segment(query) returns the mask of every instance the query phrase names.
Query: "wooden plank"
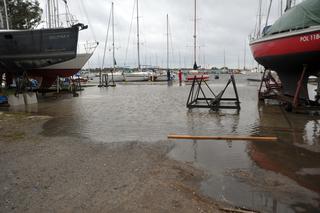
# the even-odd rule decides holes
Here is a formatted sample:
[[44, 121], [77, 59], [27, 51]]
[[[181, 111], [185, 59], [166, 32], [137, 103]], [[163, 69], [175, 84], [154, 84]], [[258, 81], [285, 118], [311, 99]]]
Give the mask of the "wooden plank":
[[263, 136], [265, 137], [255, 136], [200, 136], [182, 135], [168, 135], [168, 139], [181, 139], [200, 140], [226, 140], [237, 141], [241, 140], [256, 141], [265, 141], [274, 142], [278, 141], [278, 138], [276, 137], [271, 137]]

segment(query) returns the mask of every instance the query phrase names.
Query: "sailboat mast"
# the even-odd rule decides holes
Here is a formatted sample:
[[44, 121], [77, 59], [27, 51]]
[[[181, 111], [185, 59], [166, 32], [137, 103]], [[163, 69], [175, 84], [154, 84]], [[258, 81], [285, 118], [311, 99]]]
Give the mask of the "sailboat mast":
[[113, 72], [115, 72], [116, 61], [115, 60], [115, 49], [114, 34], [114, 4], [112, 1], [112, 40], [113, 56]]
[[56, 1], [56, 13], [57, 17], [56, 15], [57, 19], [57, 27], [59, 27], [60, 23], [59, 24], [60, 20], [59, 7], [59, 3], [60, 2]]
[[245, 39], [244, 46], [244, 70], [246, 70], [246, 41]]
[[272, 4], [272, 0], [270, 0], [269, 7], [268, 6], [268, 11], [266, 20], [265, 27], [267, 27], [269, 19], [271, 8]]
[[51, 28], [52, 27], [51, 18], [51, 0], [47, 0], [47, 5], [48, 19], [48, 24], [49, 26], [47, 27]]
[[259, 15], [258, 20], [258, 25], [257, 38], [260, 37], [261, 33], [261, 29], [262, 15], [262, 0], [259, 0], [259, 13], [258, 17]]
[[167, 13], [167, 70], [169, 70], [169, 18]]
[[141, 69], [140, 58], [140, 41], [139, 26], [139, 7], [138, 0], [137, 1], [137, 45], [138, 61], [138, 71], [142, 70]]
[[226, 59], [225, 48], [224, 51], [224, 66], [223, 70], [225, 70], [226, 66]]
[[194, 3], [194, 37], [193, 35], [194, 39], [194, 68], [197, 69], [196, 56], [197, 40], [197, 25], [196, 21], [197, 15], [197, 0], [195, 0]]
[[9, 23], [7, 9], [6, 0], [3, 0], [4, 4], [5, 15], [6, 19], [6, 25], [8, 26], [6, 26], [9, 31]]

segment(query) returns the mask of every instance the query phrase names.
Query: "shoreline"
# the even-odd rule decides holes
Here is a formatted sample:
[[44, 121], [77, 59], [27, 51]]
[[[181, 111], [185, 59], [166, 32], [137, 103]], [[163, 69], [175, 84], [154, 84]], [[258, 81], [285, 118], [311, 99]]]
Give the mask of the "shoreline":
[[74, 137], [46, 137], [41, 134], [43, 124], [48, 121], [51, 117], [20, 113], [0, 113], [0, 127], [2, 139], [0, 143], [0, 167], [2, 172], [0, 176], [0, 211], [29, 212], [41, 212], [50, 210], [60, 212], [78, 211], [91, 212], [166, 212], [170, 211], [179, 212], [221, 212], [221, 204], [201, 194], [199, 187], [201, 182], [206, 176], [204, 172], [187, 163], [179, 162], [168, 158], [167, 154], [171, 147], [167, 142], [151, 143], [131, 142], [104, 144], [93, 143], [88, 140]]

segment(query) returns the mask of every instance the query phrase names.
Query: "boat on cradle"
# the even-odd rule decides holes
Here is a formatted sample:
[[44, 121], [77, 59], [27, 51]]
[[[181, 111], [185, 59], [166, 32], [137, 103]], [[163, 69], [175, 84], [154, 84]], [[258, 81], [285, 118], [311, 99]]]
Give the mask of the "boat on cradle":
[[[79, 30], [85, 28], [83, 24], [78, 24], [68, 28], [35, 29], [29, 30], [4, 30], [0, 31], [0, 72], [12, 77], [17, 73], [21, 74], [26, 71], [27, 73], [31, 70], [64, 62], [75, 58], [77, 51], [78, 34]], [[40, 73], [44, 75], [48, 73]]]
[[187, 74], [185, 81], [187, 82], [191, 82], [195, 79], [197, 80], [201, 80], [205, 81], [209, 80], [209, 76], [208, 73], [200, 71], [197, 69], [199, 68], [196, 61], [197, 61], [197, 23], [197, 0], [194, 0], [194, 37], [193, 35], [194, 41], [194, 51], [193, 49], [194, 61], [193, 70], [188, 71]]
[[[271, 26], [266, 26], [260, 36], [258, 32], [257, 37], [252, 39], [250, 42], [251, 51], [256, 61], [267, 69], [276, 71], [282, 83], [284, 95], [294, 96], [297, 83], [301, 77], [305, 66], [306, 66], [305, 74], [303, 77], [302, 89], [307, 90], [307, 84], [309, 75], [319, 76], [320, 68], [320, 0], [306, 0], [291, 8], [292, 1], [288, 0], [285, 13]], [[308, 98], [306, 94], [301, 94], [301, 98]]]
[[[7, 86], [11, 84], [13, 78], [21, 76], [26, 73], [28, 77], [39, 79], [41, 83], [40, 88], [49, 88], [58, 77], [70, 77], [79, 72], [92, 55], [95, 48], [94, 46], [92, 53], [77, 53], [78, 47], [78, 41], [79, 31], [86, 29], [88, 26], [78, 23], [73, 20], [69, 20], [69, 27], [64, 27], [58, 26], [57, 16], [49, 15], [48, 28], [44, 29], [18, 30], [4, 30], [0, 31], [0, 73], [6, 73]], [[58, 14], [58, 2], [52, 2], [55, 0], [47, 0], [48, 10], [49, 14]], [[71, 13], [67, 15], [71, 17]], [[64, 1], [66, 5], [68, 3]]]

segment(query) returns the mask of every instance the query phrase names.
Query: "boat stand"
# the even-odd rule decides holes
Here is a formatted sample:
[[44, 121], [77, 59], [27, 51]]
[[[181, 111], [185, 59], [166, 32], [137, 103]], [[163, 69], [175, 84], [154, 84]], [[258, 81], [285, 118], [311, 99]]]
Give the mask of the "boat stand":
[[[216, 95], [209, 86], [206, 81], [203, 80], [203, 78], [198, 79], [194, 77], [192, 85], [189, 94], [186, 106], [190, 109], [197, 108], [208, 108], [213, 111], [217, 111], [220, 109], [235, 109], [240, 110], [240, 103], [236, 85], [235, 80], [233, 75], [230, 75], [230, 78], [227, 83], [223, 90]], [[234, 94], [235, 92], [235, 97], [233, 98], [224, 98], [223, 96], [225, 92], [230, 84], [233, 86]], [[209, 96], [206, 95], [205, 90], [206, 88], [207, 94], [209, 90]]]
[[[259, 89], [258, 96], [259, 96], [259, 100], [269, 99], [273, 99], [276, 98], [277, 94], [279, 94], [281, 90], [282, 86], [281, 85], [272, 75], [270, 70], [265, 69], [263, 74]], [[261, 90], [264, 88], [265, 88], [265, 90]]]
[[111, 72], [111, 78], [109, 81], [109, 75], [107, 74], [103, 74], [101, 78], [102, 78], [100, 83], [99, 87], [116, 87], [116, 84], [113, 77], [113, 72]]
[[[303, 90], [303, 80], [306, 74], [308, 65], [304, 65], [299, 80], [297, 81], [297, 85], [294, 96], [288, 96], [283, 94], [281, 85], [272, 77], [269, 70], [265, 70], [261, 83], [259, 91], [259, 100], [272, 99], [277, 100], [284, 105], [286, 111], [290, 112], [303, 113], [308, 113], [311, 111], [320, 111], [320, 102], [319, 104], [320, 96], [320, 78], [318, 78], [315, 101], [309, 100], [308, 95], [308, 91]], [[301, 95], [303, 92], [306, 98], [302, 100]], [[265, 89], [266, 90], [262, 91], [263, 83], [265, 85]]]

